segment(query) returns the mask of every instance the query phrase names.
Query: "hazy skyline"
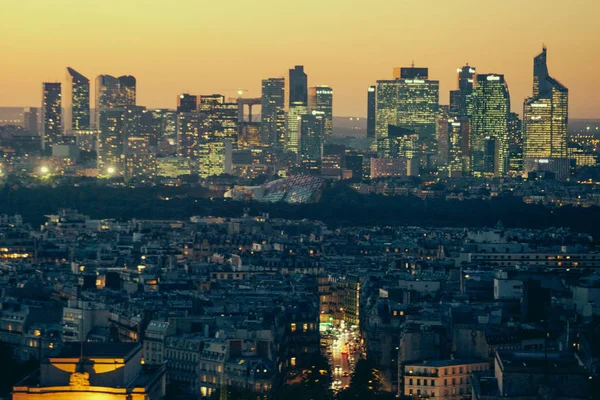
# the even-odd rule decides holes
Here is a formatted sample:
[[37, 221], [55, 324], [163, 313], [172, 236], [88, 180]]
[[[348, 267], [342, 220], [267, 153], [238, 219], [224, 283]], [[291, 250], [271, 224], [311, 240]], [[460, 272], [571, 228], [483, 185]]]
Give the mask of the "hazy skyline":
[[175, 108], [177, 95], [183, 92], [198, 94], [220, 93], [234, 97], [238, 89], [247, 89], [246, 97], [259, 97], [262, 78], [285, 76], [294, 65], [304, 65], [310, 86], [325, 84], [334, 89], [334, 115], [366, 116], [367, 88], [379, 79], [391, 79], [393, 67], [414, 65], [430, 68], [430, 79], [440, 80], [440, 104], [448, 104], [448, 92], [456, 87], [456, 69], [468, 62], [480, 73], [503, 73], [510, 89], [512, 110], [521, 114], [524, 97], [531, 96], [533, 58], [546, 43], [550, 74], [570, 89], [570, 118], [600, 118], [600, 81], [597, 76], [600, 63], [600, 27], [594, 19], [600, 10], [600, 4], [590, 1], [529, 0], [525, 1], [509, 0], [496, 3], [469, 0], [412, 2], [381, 0], [367, 2], [350, 0], [306, 1], [299, 3], [265, 0], [251, 2], [233, 1], [207, 4], [190, 0], [165, 1], [111, 0], [96, 3], [67, 0], [7, 0], [1, 7], [3, 22], [0, 26], [0, 49], [4, 62], [0, 64], [0, 106], [40, 106], [42, 81], [65, 81], [66, 67], [70, 66], [93, 81], [98, 74], [133, 75], [137, 78], [138, 105]]

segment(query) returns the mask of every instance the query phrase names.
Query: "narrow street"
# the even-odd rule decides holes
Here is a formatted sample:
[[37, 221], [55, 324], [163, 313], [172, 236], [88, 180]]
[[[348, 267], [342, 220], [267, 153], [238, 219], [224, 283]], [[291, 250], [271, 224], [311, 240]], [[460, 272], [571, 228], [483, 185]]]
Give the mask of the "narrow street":
[[332, 331], [333, 342], [328, 349], [328, 359], [331, 366], [332, 374], [332, 390], [339, 391], [349, 386], [352, 374], [357, 361], [360, 356], [360, 337], [357, 330], [342, 329]]

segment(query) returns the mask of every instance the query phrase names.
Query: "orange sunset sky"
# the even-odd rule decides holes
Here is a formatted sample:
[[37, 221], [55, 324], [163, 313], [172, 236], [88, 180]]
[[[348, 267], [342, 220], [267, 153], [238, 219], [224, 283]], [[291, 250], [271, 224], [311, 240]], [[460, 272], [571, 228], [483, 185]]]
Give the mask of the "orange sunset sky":
[[504, 73], [509, 86], [513, 111], [522, 114], [522, 100], [531, 93], [532, 59], [546, 43], [550, 73], [570, 89], [570, 118], [600, 118], [600, 0], [506, 0], [500, 1], [474, 0], [303, 0], [160, 0], [0, 0], [0, 106], [40, 106], [42, 81], [65, 81], [65, 66], [71, 66], [92, 80], [99, 74], [134, 75], [138, 83], [138, 105], [175, 108], [177, 94], [184, 92], [199, 94], [220, 93], [233, 97], [238, 89], [249, 89], [245, 96], [260, 97], [260, 79], [287, 75], [287, 70], [295, 64], [304, 64], [311, 85], [328, 84], [334, 89], [334, 115], [366, 116], [366, 88], [378, 79], [390, 79], [394, 66], [408, 66], [414, 60], [416, 66], [430, 67], [430, 79], [440, 79], [440, 103], [448, 104], [448, 91], [456, 86], [456, 68], [467, 62], [481, 73]]

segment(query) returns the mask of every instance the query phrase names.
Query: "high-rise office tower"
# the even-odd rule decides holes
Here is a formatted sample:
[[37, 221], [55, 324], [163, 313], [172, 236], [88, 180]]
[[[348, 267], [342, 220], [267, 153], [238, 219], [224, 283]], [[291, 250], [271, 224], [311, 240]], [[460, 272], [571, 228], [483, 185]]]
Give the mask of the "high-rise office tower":
[[456, 118], [439, 118], [438, 123], [437, 137], [438, 143], [437, 149], [438, 155], [438, 164], [441, 174], [445, 176], [454, 177], [461, 176], [468, 171], [468, 154], [469, 132], [469, 126], [468, 119], [455, 117]]
[[146, 112], [145, 107], [133, 106], [128, 107], [108, 108], [101, 109], [99, 115], [98, 146], [98, 167], [103, 175], [125, 175], [125, 160], [127, 143], [129, 138], [133, 136], [140, 136], [147, 132], [143, 132], [143, 119]]
[[282, 111], [285, 109], [285, 78], [269, 78], [262, 81], [261, 108], [261, 121], [260, 134], [261, 144], [269, 146], [277, 144], [278, 140], [282, 133], [278, 131], [283, 127], [278, 123]]
[[507, 171], [508, 163], [508, 121], [510, 110], [510, 100], [508, 87], [503, 74], [477, 74], [468, 112], [471, 120], [471, 131], [470, 152], [472, 173], [476, 176], [502, 176]]
[[[554, 164], [566, 167], [567, 163], [568, 93], [567, 88], [549, 75], [547, 65], [547, 51], [544, 47], [541, 53], [534, 58], [533, 97], [525, 99], [523, 117], [523, 138], [524, 146], [523, 150], [524, 168], [526, 172], [537, 170], [540, 164]], [[551, 166], [550, 168], [564, 177], [566, 173], [563, 167], [561, 171]]]
[[322, 86], [310, 87], [308, 101], [309, 110], [313, 110], [321, 112], [324, 114], [325, 122], [325, 137], [331, 136], [333, 129], [333, 117], [332, 113], [333, 97], [333, 91], [329, 86], [320, 85]]
[[125, 157], [125, 179], [129, 181], [135, 181], [142, 182], [152, 180], [156, 174], [156, 154], [151, 145], [151, 137], [148, 135], [137, 135], [128, 137], [126, 144]]
[[301, 116], [308, 113], [308, 109], [306, 105], [296, 103], [291, 105], [289, 110], [287, 114], [286, 133], [285, 149], [287, 152], [291, 152], [297, 155], [299, 154], [300, 138], [300, 126]]
[[307, 165], [318, 166], [321, 162], [323, 155], [323, 145], [326, 129], [326, 117], [325, 112], [313, 110], [312, 112], [301, 116], [300, 125], [300, 158], [302, 163]]
[[294, 104], [299, 104], [307, 107], [308, 99], [308, 92], [307, 75], [304, 71], [304, 66], [295, 66], [294, 68], [289, 70], [289, 108]]
[[377, 81], [376, 96], [376, 108], [375, 133], [377, 140], [386, 137], [390, 125], [412, 130], [419, 136], [419, 140], [428, 148], [433, 148], [435, 144], [436, 121], [439, 115], [439, 81], [428, 80], [428, 68], [408, 67], [394, 70], [394, 80], [383, 80]]
[[186, 94], [181, 94], [178, 98], [177, 108], [177, 112], [185, 112], [187, 113], [196, 112], [198, 108], [198, 98], [196, 95], [192, 95], [185, 93]]
[[467, 115], [467, 111], [469, 98], [473, 90], [474, 78], [476, 71], [475, 67], [467, 65], [457, 69], [458, 77], [458, 89], [450, 91], [450, 115], [455, 116], [462, 117]]
[[508, 125], [508, 142], [509, 164], [509, 170], [515, 172], [520, 172], [523, 168], [523, 145], [522, 126], [522, 122], [518, 114], [512, 112], [509, 114]]
[[137, 82], [135, 77], [128, 75], [118, 77], [121, 93], [122, 105], [129, 106], [136, 106], [136, 91], [137, 93], [136, 86]]
[[206, 131], [204, 114], [197, 112], [179, 112], [177, 115], [177, 152], [178, 156], [192, 159], [196, 159], [199, 155], [200, 143], [206, 140]]
[[37, 135], [39, 132], [39, 127], [38, 123], [39, 115], [39, 109], [35, 107], [31, 107], [26, 109], [24, 113], [24, 126], [27, 131], [32, 134]]
[[198, 108], [201, 113], [205, 114], [206, 118], [206, 139], [213, 141], [220, 141], [227, 140], [231, 142], [234, 148], [237, 148], [238, 130], [238, 126], [239, 108], [238, 103], [226, 102], [224, 96], [219, 94], [214, 94], [210, 95], [201, 95]]
[[42, 133], [45, 149], [51, 149], [52, 145], [60, 140], [62, 133], [62, 106], [61, 83], [51, 83], [45, 82], [43, 83], [42, 104]]
[[95, 93], [95, 125], [99, 128], [99, 119], [101, 110], [107, 108], [114, 108], [136, 106], [136, 79], [132, 76], [123, 76], [116, 78], [110, 75], [100, 75], [96, 78]]
[[90, 126], [90, 83], [88, 78], [71, 68], [67, 66], [66, 82], [64, 89], [63, 103], [64, 113], [64, 128], [65, 134], [69, 135], [72, 131], [85, 130], [89, 130]]
[[218, 176], [224, 174], [231, 174], [232, 170], [232, 143], [227, 140], [222, 141], [211, 141], [200, 144], [199, 149], [198, 172], [200, 177], [205, 178], [211, 176]]
[[367, 105], [367, 138], [375, 138], [375, 132], [376, 110], [376, 86], [371, 86], [368, 88]]

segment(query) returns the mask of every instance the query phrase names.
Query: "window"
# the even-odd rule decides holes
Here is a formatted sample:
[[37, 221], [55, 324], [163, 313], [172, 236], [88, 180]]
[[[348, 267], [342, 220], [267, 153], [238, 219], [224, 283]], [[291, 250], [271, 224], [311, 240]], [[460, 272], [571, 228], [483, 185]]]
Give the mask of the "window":
[[409, 385], [413, 385], [413, 380], [411, 377], [409, 380]]
[[428, 383], [427, 379], [424, 379], [423, 381], [423, 385], [426, 386], [427, 386], [427, 381]]
[[435, 397], [435, 391], [432, 390], [431, 393], [431, 397]]
[[417, 379], [416, 382], [417, 382], [417, 386], [420, 386], [421, 385], [420, 380], [421, 379]]
[[303, 332], [307, 332], [308, 328], [308, 324], [304, 323], [303, 326]]
[[448, 370], [446, 367], [444, 370], [444, 375], [448, 375]]
[[431, 381], [431, 386], [435, 386], [435, 381], [433, 378]]
[[463, 383], [463, 379], [464, 378], [460, 377], [459, 382], [462, 386]]
[[290, 328], [290, 329], [292, 333], [296, 331], [296, 325], [295, 323], [291, 323]]
[[452, 370], [452, 374], [455, 374], [456, 372], [455, 368], [453, 366]]
[[463, 372], [463, 367], [459, 367], [459, 373], [462, 374]]
[[456, 379], [454, 378], [452, 378], [452, 385], [455, 385], [456, 383]]
[[421, 394], [421, 390], [419, 389], [417, 389], [417, 395], [420, 396]]
[[294, 367], [296, 366], [296, 357], [292, 357], [290, 361], [291, 366]]
[[444, 379], [444, 386], [447, 386], [447, 379]]

